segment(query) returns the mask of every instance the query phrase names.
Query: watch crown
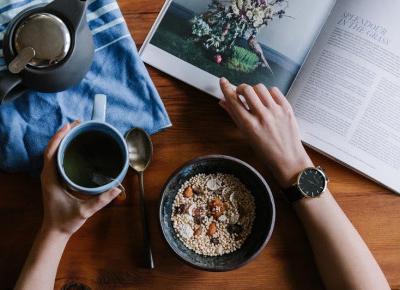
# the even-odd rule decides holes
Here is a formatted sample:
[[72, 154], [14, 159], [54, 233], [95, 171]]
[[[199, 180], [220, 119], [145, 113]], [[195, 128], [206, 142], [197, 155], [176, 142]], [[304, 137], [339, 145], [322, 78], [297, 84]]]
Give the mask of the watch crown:
[[320, 166], [317, 166], [317, 170], [318, 169], [323, 172], [323, 173], [325, 176], [327, 182], [329, 182], [329, 176], [327, 174], [325, 169]]

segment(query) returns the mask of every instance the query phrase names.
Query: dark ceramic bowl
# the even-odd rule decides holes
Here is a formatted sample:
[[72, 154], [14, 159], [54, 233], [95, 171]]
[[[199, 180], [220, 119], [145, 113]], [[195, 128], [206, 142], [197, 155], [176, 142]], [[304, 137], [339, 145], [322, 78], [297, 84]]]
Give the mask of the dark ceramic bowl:
[[[160, 205], [159, 215], [162, 232], [167, 242], [175, 254], [186, 263], [196, 268], [209, 271], [228, 271], [241, 267], [253, 259], [261, 252], [268, 242], [271, 236], [274, 227], [275, 219], [275, 206], [273, 197], [270, 189], [268, 185], [261, 175], [252, 167], [246, 163], [238, 159], [232, 157], [220, 155], [210, 155], [190, 161], [177, 170], [170, 178], [167, 182], [163, 190]], [[175, 196], [182, 185], [186, 181], [196, 174], [203, 173], [208, 174], [217, 172], [231, 174], [237, 177], [251, 192], [255, 196], [256, 212], [256, 216], [253, 224], [252, 231], [240, 249], [232, 253], [221, 256], [213, 257], [200, 255], [189, 249], [180, 241], [176, 234], [171, 221], [172, 208]]]

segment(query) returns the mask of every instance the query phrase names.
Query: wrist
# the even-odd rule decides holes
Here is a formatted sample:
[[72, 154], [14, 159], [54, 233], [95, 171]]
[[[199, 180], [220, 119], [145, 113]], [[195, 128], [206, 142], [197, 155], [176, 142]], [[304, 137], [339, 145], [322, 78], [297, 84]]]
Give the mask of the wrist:
[[315, 166], [309, 156], [305, 153], [295, 158], [291, 158], [290, 160], [282, 162], [282, 164], [277, 171], [278, 173], [277, 179], [279, 183], [282, 188], [288, 188], [294, 184], [300, 172], [301, 172], [306, 168]]
[[67, 242], [70, 238], [72, 234], [64, 232], [50, 226], [48, 226], [44, 224], [42, 224], [42, 225], [39, 232], [39, 236], [44, 237], [49, 237], [56, 240], [63, 241]]

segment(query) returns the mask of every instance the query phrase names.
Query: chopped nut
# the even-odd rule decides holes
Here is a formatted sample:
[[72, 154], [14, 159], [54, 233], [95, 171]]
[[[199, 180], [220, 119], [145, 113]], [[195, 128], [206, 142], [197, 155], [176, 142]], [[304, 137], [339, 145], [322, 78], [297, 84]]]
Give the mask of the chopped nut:
[[210, 201], [209, 205], [209, 209], [213, 217], [217, 219], [224, 213], [224, 203], [218, 198], [216, 198], [211, 201]]
[[191, 188], [190, 186], [186, 188], [183, 194], [185, 196], [183, 197], [189, 198], [193, 196], [193, 192], [192, 187]]
[[215, 223], [213, 222], [212, 222], [209, 227], [207, 234], [207, 235], [212, 236], [217, 232], [217, 227]]
[[202, 232], [202, 228], [201, 227], [197, 228], [194, 232], [194, 236], [199, 236]]

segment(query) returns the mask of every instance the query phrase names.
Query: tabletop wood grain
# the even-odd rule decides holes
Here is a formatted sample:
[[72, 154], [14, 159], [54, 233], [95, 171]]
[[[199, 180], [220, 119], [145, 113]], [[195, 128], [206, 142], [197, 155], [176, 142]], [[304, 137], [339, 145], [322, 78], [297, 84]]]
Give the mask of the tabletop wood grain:
[[[155, 157], [145, 176], [146, 199], [149, 206], [151, 237], [156, 269], [151, 271], [142, 268], [142, 244], [138, 202], [138, 184], [135, 175], [130, 171], [124, 182], [128, 192], [128, 198], [125, 202], [114, 203], [95, 215], [70, 240], [62, 259], [57, 276], [55, 289], [84, 289], [82, 285], [95, 289], [303, 289], [323, 289], [306, 236], [295, 214], [280, 196], [276, 186], [262, 161], [258, 159], [218, 104], [216, 100], [156, 70], [149, 67], [150, 74], [159, 90], [173, 123], [173, 127], [153, 136]], [[157, 219], [158, 203], [162, 186], [170, 174], [185, 161], [199, 156], [214, 153], [232, 155], [252, 164], [264, 174], [273, 187], [277, 208], [277, 224], [271, 240], [263, 252], [251, 263], [236, 271], [224, 273], [208, 273], [193, 269], [181, 263], [169, 250], [161, 235]], [[393, 289], [400, 289], [400, 197], [313, 151], [309, 150], [313, 160], [327, 170], [331, 178], [330, 187], [336, 199], [365, 240], [381, 266]], [[42, 213], [40, 186], [39, 180], [24, 174], [12, 174], [0, 173], [0, 289], [9, 289], [13, 287], [40, 224]], [[120, 0], [119, 3], [136, 43], [139, 48], [163, 4], [163, 0]]]

